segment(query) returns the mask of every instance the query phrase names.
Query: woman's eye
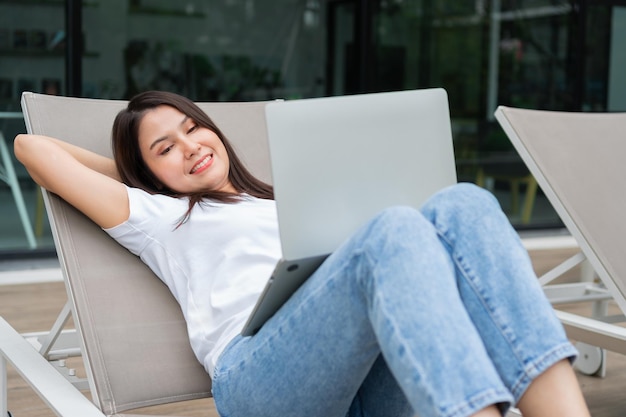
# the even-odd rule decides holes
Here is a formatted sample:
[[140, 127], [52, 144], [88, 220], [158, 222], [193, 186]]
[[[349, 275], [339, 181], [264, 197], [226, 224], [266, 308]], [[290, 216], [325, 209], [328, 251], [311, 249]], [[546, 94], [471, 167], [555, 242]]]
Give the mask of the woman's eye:
[[193, 125], [189, 128], [188, 133], [191, 133], [197, 130], [198, 129], [198, 125], [194, 125], [196, 124]]
[[158, 154], [163, 155], [167, 154], [171, 149], [172, 149], [173, 145], [171, 145], [169, 146], [164, 149]]

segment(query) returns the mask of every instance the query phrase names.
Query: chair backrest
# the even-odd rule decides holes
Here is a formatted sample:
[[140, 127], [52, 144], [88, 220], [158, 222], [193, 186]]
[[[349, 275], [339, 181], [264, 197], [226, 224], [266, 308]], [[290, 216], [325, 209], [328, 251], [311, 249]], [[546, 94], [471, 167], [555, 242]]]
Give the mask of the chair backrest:
[[[58, 197], [44, 191], [47, 211], [72, 308], [74, 322], [81, 339], [83, 356], [94, 400], [106, 415], [140, 407], [210, 396], [211, 380], [191, 351], [186, 326], [180, 308], [164, 284], [136, 257], [120, 246], [96, 225]], [[26, 92], [21, 99], [28, 132], [55, 137], [105, 155], [111, 156], [110, 133], [114, 117], [127, 103], [123, 101], [58, 97]], [[265, 102], [250, 103], [200, 103], [200, 107], [207, 112], [230, 140], [250, 170], [259, 178], [270, 181], [270, 173], [264, 108]]]
[[626, 113], [575, 113], [519, 109], [500, 106], [496, 112], [496, 117], [549, 200], [570, 232], [575, 237], [583, 252], [622, 310], [626, 313], [626, 258], [624, 254], [624, 241], [626, 237], [626, 188], [623, 184], [626, 177]]

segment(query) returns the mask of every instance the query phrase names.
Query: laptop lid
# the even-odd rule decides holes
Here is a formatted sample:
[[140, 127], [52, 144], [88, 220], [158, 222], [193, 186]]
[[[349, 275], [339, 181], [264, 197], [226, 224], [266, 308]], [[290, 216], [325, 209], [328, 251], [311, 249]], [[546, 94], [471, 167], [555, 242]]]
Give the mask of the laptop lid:
[[418, 207], [434, 192], [457, 181], [447, 96], [444, 89], [420, 90], [286, 101], [269, 103], [266, 108], [269, 146], [283, 257], [290, 260], [331, 253], [359, 227], [381, 210], [392, 205], [407, 205]]
[[323, 261], [333, 251], [359, 228], [384, 208], [396, 205], [407, 205], [419, 208], [434, 192], [457, 182], [447, 95], [444, 89], [432, 89], [271, 102], [266, 107], [269, 148], [283, 259], [277, 266], [242, 333], [246, 335], [253, 334], [274, 313]]

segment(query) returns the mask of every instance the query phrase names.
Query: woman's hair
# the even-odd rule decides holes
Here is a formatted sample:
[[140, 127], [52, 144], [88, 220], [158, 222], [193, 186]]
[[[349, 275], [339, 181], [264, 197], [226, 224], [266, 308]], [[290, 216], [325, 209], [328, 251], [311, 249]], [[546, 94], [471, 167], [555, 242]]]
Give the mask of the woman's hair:
[[233, 186], [238, 193], [245, 193], [262, 199], [273, 199], [273, 187], [255, 178], [243, 164], [236, 154], [232, 146], [221, 131], [204, 111], [189, 99], [173, 93], [158, 91], [147, 91], [137, 95], [130, 100], [126, 109], [119, 112], [114, 121], [112, 132], [112, 142], [114, 159], [122, 181], [129, 186], [142, 189], [153, 194], [163, 194], [175, 197], [189, 197], [189, 209], [184, 217], [183, 222], [187, 219], [194, 205], [204, 199], [211, 199], [224, 202], [237, 202], [240, 196], [225, 192], [208, 190], [204, 192], [192, 193], [180, 193], [165, 187], [148, 168], [141, 155], [138, 138], [139, 126], [146, 112], [162, 105], [173, 107], [194, 121], [198, 125], [209, 129], [215, 133], [223, 143], [229, 158], [229, 172], [228, 177]]

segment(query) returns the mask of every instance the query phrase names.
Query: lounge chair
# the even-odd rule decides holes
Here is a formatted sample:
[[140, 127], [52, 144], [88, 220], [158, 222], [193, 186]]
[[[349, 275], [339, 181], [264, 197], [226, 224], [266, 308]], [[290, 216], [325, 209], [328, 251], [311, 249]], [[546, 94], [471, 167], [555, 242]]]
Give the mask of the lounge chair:
[[[58, 415], [79, 417], [111, 415], [138, 408], [211, 396], [211, 380], [191, 351], [185, 323], [180, 308], [164, 284], [137, 258], [119, 245], [91, 221], [57, 196], [44, 190], [45, 203], [68, 294], [68, 304], [61, 313], [51, 332], [38, 339], [40, 354], [36, 351], [4, 321], [0, 319], [0, 356], [11, 362]], [[122, 101], [58, 97], [26, 92], [22, 97], [22, 106], [28, 132], [60, 138], [99, 153], [110, 156], [110, 132], [114, 117], [127, 103]], [[250, 103], [200, 103], [201, 107], [211, 116], [229, 138], [250, 170], [264, 181], [270, 181], [269, 156], [267, 147], [264, 102]], [[80, 387], [81, 381], [67, 382], [42, 357], [55, 361], [62, 358], [64, 350], [55, 347], [67, 335], [60, 332], [71, 313], [74, 322], [86, 371], [88, 383], [94, 406], [71, 384]], [[0, 383], [0, 416], [6, 416], [6, 376]]]
[[[626, 321], [626, 259], [623, 240], [626, 236], [626, 189], [623, 185], [626, 175], [626, 113], [581, 113], [529, 110], [500, 106], [494, 114], [550, 202], [582, 251], [539, 279], [547, 294], [557, 309], [557, 313], [571, 338], [585, 343], [582, 359], [595, 363], [582, 364], [587, 373], [604, 375], [604, 353], [593, 347], [626, 354], [626, 328], [616, 324]], [[577, 283], [548, 285], [556, 278], [583, 261], [587, 262], [597, 274], [598, 280], [587, 279]], [[558, 310], [558, 304], [588, 301], [591, 305], [591, 313], [585, 316]], [[609, 305], [620, 311], [616, 314], [610, 315]]]

